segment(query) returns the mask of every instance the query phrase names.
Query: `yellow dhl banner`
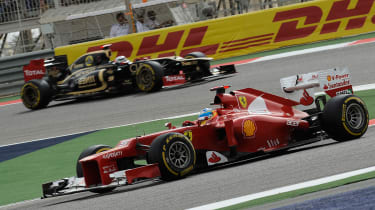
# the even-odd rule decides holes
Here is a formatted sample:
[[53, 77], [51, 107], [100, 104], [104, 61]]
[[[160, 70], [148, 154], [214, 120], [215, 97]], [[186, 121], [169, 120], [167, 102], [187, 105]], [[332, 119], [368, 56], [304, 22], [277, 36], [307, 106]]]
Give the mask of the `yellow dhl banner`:
[[69, 64], [86, 52], [98, 50], [101, 45], [112, 43], [111, 49], [114, 52], [111, 59], [123, 54], [131, 60], [145, 57], [152, 58], [177, 55], [183, 56], [194, 51], [200, 51], [215, 59], [219, 59], [236, 56], [293, 45], [313, 42], [375, 31], [375, 11], [374, 0], [320, 0], [250, 13], [189, 24], [129, 35], [55, 48], [55, 55], [67, 55]]

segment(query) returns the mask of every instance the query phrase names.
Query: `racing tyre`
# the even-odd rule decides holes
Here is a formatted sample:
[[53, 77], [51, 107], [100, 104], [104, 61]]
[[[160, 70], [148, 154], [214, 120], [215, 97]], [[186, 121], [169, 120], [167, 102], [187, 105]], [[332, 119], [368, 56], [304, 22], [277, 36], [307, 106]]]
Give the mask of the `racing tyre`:
[[[107, 145], [94, 145], [82, 151], [81, 154], [80, 154], [76, 164], [76, 171], [77, 177], [83, 177], [83, 170], [81, 165], [79, 161], [80, 160], [86, 157], [91, 155], [96, 154], [112, 149], [113, 148]], [[109, 192], [115, 189], [115, 187], [111, 187], [113, 188], [108, 188], [91, 190], [89, 191], [96, 193], [104, 193]]]
[[185, 136], [179, 133], [167, 133], [156, 138], [152, 143], [149, 150], [148, 155], [148, 163], [158, 163], [161, 174], [161, 179], [168, 181], [178, 179], [184, 177], [193, 170], [196, 162], [196, 154], [192, 144], [189, 139]]
[[52, 99], [53, 93], [53, 91], [50, 86], [48, 82], [44, 80], [32, 80], [27, 82], [23, 85], [23, 86], [21, 90], [21, 98], [24, 105], [28, 108], [34, 110], [46, 107]]
[[142, 63], [139, 69], [137, 70], [136, 75], [136, 83], [139, 89], [144, 92], [153, 92], [157, 91], [161, 89], [163, 85], [163, 77], [164, 75], [163, 68], [159, 63], [152, 61], [147, 61], [143, 63]]
[[[203, 76], [207, 76], [211, 75], [210, 66], [210, 61], [199, 61], [198, 63], [199, 71], [203, 73]], [[188, 54], [183, 58], [187, 59], [198, 58], [204, 58], [207, 56], [204, 53], [200, 52], [193, 52]]]
[[369, 117], [367, 109], [364, 103], [358, 96], [352, 95], [341, 95], [333, 98], [328, 101], [324, 108], [322, 115], [322, 128], [329, 136], [335, 140], [339, 141], [343, 141], [355, 139], [360, 138], [367, 130], [369, 121]]

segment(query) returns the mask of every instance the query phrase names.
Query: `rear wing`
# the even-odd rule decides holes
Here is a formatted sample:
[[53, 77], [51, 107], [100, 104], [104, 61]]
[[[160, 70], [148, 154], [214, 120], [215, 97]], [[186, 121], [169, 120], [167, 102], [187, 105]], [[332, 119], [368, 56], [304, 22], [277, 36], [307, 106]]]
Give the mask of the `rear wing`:
[[281, 88], [287, 98], [294, 101], [298, 102], [300, 104], [296, 107], [302, 110], [316, 109], [315, 101], [316, 93], [322, 91], [331, 97], [343, 94], [353, 94], [352, 86], [350, 80], [350, 74], [348, 68], [331, 68], [333, 69], [324, 70], [291, 76], [280, 79]]

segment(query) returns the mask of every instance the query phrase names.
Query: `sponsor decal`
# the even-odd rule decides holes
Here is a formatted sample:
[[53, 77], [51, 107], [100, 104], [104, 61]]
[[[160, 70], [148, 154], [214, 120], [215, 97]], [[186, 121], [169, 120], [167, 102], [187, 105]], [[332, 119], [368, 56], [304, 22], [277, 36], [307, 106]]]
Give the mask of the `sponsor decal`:
[[322, 71], [320, 78], [320, 87], [331, 97], [333, 97], [342, 94], [353, 94], [352, 87], [350, 80], [350, 74], [348, 69], [344, 68], [345, 69], [331, 69], [324, 71]]
[[185, 78], [184, 75], [176, 75], [174, 76], [165, 76], [165, 80], [168, 82], [180, 81], [183, 80], [184, 82]]
[[45, 74], [46, 71], [44, 67], [44, 59], [40, 59], [38, 60], [31, 60], [29, 64], [30, 65], [26, 65], [23, 67], [24, 77], [24, 81], [26, 82], [33, 79], [42, 79]]
[[278, 146], [280, 143], [277, 137], [275, 140], [270, 139], [272, 140], [267, 140], [268, 147], [270, 148]]
[[43, 75], [46, 73], [42, 70], [25, 70], [24, 72], [26, 76], [34, 76], [39, 75]]
[[185, 76], [184, 74], [180, 74], [178, 75], [164, 76], [163, 79], [163, 85], [166, 86], [170, 86], [174, 85], [183, 84], [186, 82]]
[[183, 135], [185, 135], [191, 142], [193, 138], [192, 134], [192, 131], [191, 130], [188, 130], [184, 131]]
[[247, 98], [244, 96], [239, 96], [238, 99], [242, 108], [246, 109], [248, 104], [247, 102]]
[[216, 164], [228, 162], [228, 160], [225, 156], [218, 152], [212, 151], [207, 151], [206, 153], [206, 157], [208, 165], [211, 166], [209, 165], [214, 165]]
[[88, 67], [92, 65], [94, 62], [94, 60], [92, 56], [90, 55], [88, 55], [85, 59], [85, 63], [87, 67], [88, 65]]
[[88, 87], [92, 86], [95, 86], [96, 84], [96, 80], [94, 75], [89, 76], [85, 77], [79, 79], [78, 82], [79, 89], [80, 88]]
[[300, 99], [300, 104], [305, 105], [303, 106], [308, 106], [312, 104], [314, 102], [314, 98], [310, 96], [308, 92], [307, 93], [306, 89], [304, 89], [302, 96]]
[[244, 120], [243, 123], [243, 136], [248, 138], [250, 137], [254, 137], [256, 132], [257, 127], [256, 126], [256, 125], [252, 120], [248, 119], [249, 120]]
[[121, 156], [122, 156], [122, 151], [117, 151], [115, 152], [107, 153], [102, 156], [103, 159], [107, 159], [114, 158]]
[[299, 121], [295, 120], [287, 120], [286, 124], [289, 126], [296, 127], [300, 126], [299, 125]]
[[104, 166], [102, 167], [103, 171], [104, 174], [111, 173], [117, 171], [117, 169], [115, 165], [113, 164], [111, 165]]

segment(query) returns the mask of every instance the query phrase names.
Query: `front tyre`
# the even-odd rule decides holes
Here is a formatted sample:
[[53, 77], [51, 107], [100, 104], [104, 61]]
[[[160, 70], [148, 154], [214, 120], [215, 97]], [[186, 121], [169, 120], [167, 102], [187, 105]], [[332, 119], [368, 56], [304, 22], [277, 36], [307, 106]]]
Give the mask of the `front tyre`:
[[21, 98], [24, 105], [28, 108], [34, 110], [46, 107], [52, 99], [53, 93], [53, 91], [50, 86], [48, 82], [44, 80], [32, 80], [27, 82], [23, 85], [23, 86], [21, 90]]
[[152, 61], [146, 61], [143, 63], [139, 65], [141, 66], [137, 69], [136, 74], [136, 83], [139, 89], [144, 92], [153, 92], [157, 91], [161, 89], [163, 85], [163, 74], [164, 76], [163, 68], [159, 63]]
[[[79, 161], [82, 159], [91, 155], [97, 154], [111, 149], [113, 148], [107, 145], [94, 145], [82, 151], [78, 158], [76, 165], [76, 171], [77, 177], [83, 177], [83, 171], [81, 163]], [[104, 193], [109, 192], [115, 189], [115, 187], [110, 187], [112, 188], [107, 188], [90, 190], [91, 192], [98, 193]]]
[[333, 98], [328, 101], [324, 108], [322, 115], [322, 127], [324, 131], [326, 131], [329, 136], [335, 140], [339, 141], [343, 141], [355, 139], [359, 138], [367, 131], [369, 120], [369, 116], [367, 108], [362, 99], [357, 96], [353, 95], [341, 95]]
[[185, 136], [179, 133], [168, 133], [160, 136], [155, 139], [152, 143], [150, 149], [148, 153], [148, 163], [158, 163], [161, 174], [161, 179], [168, 181], [178, 179], [184, 177], [193, 170], [196, 162], [196, 154], [192, 144], [189, 139]]

